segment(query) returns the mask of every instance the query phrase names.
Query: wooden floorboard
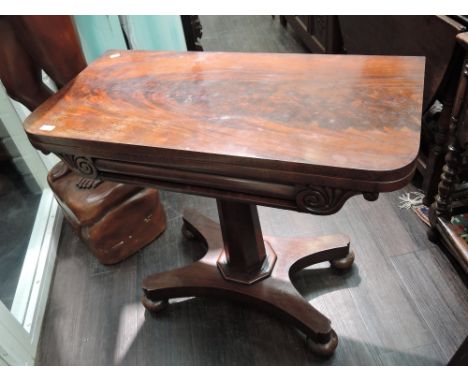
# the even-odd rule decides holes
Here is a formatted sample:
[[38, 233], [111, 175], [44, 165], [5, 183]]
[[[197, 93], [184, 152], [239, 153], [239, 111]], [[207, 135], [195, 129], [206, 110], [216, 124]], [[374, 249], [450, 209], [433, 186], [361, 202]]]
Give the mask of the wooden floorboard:
[[[343, 273], [330, 269], [328, 264], [321, 264], [302, 271], [293, 279], [296, 287], [311, 303], [331, 319], [340, 341], [335, 355], [327, 360], [316, 358], [306, 348], [302, 335], [279, 320], [254, 309], [228, 301], [208, 298], [193, 298], [173, 302], [167, 310], [157, 315], [147, 313], [139, 302], [141, 279], [150, 274], [189, 264], [203, 255], [202, 245], [185, 240], [180, 231], [183, 208], [195, 208], [217, 221], [216, 203], [210, 199], [166, 192], [160, 193], [168, 218], [168, 228], [160, 238], [129, 259], [113, 267], [101, 266], [72, 232], [68, 225], [64, 225], [58, 251], [56, 269], [44, 322], [37, 360], [40, 365], [367, 365], [435, 365], [446, 364], [451, 354], [468, 333], [467, 291], [460, 275], [439, 248], [426, 239], [426, 227], [412, 211], [399, 209], [398, 198], [404, 192], [416, 190], [410, 186], [403, 190], [381, 195], [376, 202], [371, 203], [358, 196], [350, 199], [336, 215], [321, 217], [268, 208], [259, 208], [263, 233], [281, 236], [316, 236], [341, 232], [350, 235], [356, 255], [356, 262], [351, 271]], [[305, 52], [304, 48], [296, 37], [269, 16], [202, 16], [203, 33], [202, 44], [206, 50]]]
[[466, 318], [468, 317], [468, 295], [464, 286], [458, 275], [456, 275], [447, 259], [436, 249], [432, 248], [415, 253], [411, 253], [396, 257], [392, 260], [398, 273], [421, 314], [434, 336], [444, 355], [443, 361], [448, 361], [468, 334], [468, 326]]
[[[372, 336], [374, 343], [380, 346], [379, 353], [383, 353], [396, 349], [406, 349], [416, 346], [426, 345], [434, 342], [434, 338], [414, 304], [409, 297], [403, 284], [394, 269], [390, 258], [416, 248], [413, 244], [404, 230], [398, 229], [402, 224], [393, 218], [387, 195], [381, 195], [378, 201], [367, 205], [362, 199], [350, 204], [343, 212], [348, 218], [349, 223], [343, 230], [351, 236], [354, 248], [359, 260], [356, 265], [360, 276], [360, 282], [356, 287], [350, 288], [351, 293]], [[379, 213], [383, 222], [377, 222]]]
[[389, 366], [439, 366], [446, 365], [446, 362], [442, 361], [445, 357], [441, 353], [440, 347], [436, 344], [431, 344], [429, 345], [425, 345], [409, 349], [406, 352], [392, 351], [381, 356], [383, 363]]

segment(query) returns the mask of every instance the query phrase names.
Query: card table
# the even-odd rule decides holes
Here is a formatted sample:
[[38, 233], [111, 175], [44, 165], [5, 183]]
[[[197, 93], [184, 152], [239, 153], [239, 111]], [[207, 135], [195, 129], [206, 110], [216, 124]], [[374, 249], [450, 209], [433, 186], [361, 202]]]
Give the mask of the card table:
[[203, 258], [186, 267], [152, 275], [143, 280], [143, 304], [150, 311], [157, 312], [165, 308], [171, 298], [212, 295], [248, 303], [287, 321], [305, 335], [311, 352], [323, 356], [332, 355], [339, 341], [329, 320], [301, 296], [290, 281], [291, 275], [312, 264], [328, 261], [334, 268], [349, 269], [354, 261], [349, 238], [342, 234], [320, 237], [279, 237], [263, 236], [257, 211], [257, 205], [321, 215], [335, 214], [350, 197], [361, 194], [368, 201], [376, 200], [380, 192], [394, 191], [406, 185], [414, 173], [419, 146], [425, 58], [418, 57], [199, 52], [111, 51], [95, 61], [27, 118], [25, 128], [32, 145], [41, 151], [55, 153], [77, 172], [87, 177], [155, 187], [171, 191], [217, 198], [220, 225], [191, 210], [184, 213], [182, 231], [188, 237], [201, 240], [208, 250]]

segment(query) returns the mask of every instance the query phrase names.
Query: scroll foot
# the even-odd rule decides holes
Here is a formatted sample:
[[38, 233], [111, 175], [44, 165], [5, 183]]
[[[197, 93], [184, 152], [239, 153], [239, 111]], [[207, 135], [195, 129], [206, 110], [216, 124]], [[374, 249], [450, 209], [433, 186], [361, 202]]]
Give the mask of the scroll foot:
[[149, 311], [153, 313], [156, 313], [161, 311], [167, 308], [169, 304], [167, 299], [154, 301], [150, 299], [145, 295], [143, 295], [141, 299], [141, 301], [144, 307]]
[[338, 344], [338, 339], [337, 335], [332, 328], [329, 333], [326, 337], [324, 342], [319, 341], [321, 340], [313, 339], [308, 336], [306, 339], [306, 344], [307, 348], [311, 350], [315, 355], [322, 357], [329, 357], [333, 355], [336, 348]]
[[344, 257], [340, 259], [332, 260], [330, 262], [331, 266], [336, 269], [343, 270], [347, 270], [351, 268], [354, 262], [355, 256], [353, 251], [349, 251], [349, 253]]

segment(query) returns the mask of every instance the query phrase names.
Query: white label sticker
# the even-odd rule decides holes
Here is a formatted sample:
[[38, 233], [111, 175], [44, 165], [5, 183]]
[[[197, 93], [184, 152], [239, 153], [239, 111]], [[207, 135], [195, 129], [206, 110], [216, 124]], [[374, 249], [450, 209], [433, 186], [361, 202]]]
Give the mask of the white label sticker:
[[111, 59], [115, 58], [120, 57], [120, 53], [116, 53], [114, 54], [113, 54], [109, 56]]
[[53, 125], [42, 125], [39, 129], [43, 131], [51, 131], [55, 129], [55, 126]]

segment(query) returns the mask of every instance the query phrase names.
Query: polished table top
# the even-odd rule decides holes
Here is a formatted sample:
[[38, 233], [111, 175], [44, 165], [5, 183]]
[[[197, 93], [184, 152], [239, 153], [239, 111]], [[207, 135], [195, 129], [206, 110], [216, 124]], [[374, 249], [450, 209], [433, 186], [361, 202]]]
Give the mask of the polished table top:
[[[138, 147], [172, 150], [230, 157], [252, 158], [277, 162], [289, 162], [319, 167], [330, 167], [368, 171], [392, 171], [406, 166], [414, 160], [418, 151], [424, 66], [424, 58], [414, 57], [357, 56], [335, 55], [232, 53], [194, 53], [123, 51], [108, 53], [85, 69], [72, 83], [43, 105], [26, 122], [27, 132], [36, 141], [75, 146], [98, 143], [102, 151], [111, 146], [134, 150]], [[41, 130], [42, 125], [56, 126], [53, 131]]]
[[[290, 184], [318, 184], [335, 186], [346, 183], [348, 188], [369, 192], [390, 191], [405, 185], [414, 170], [419, 145], [424, 69], [424, 57], [408, 57], [253, 53], [164, 52], [145, 51], [111, 51], [92, 63], [71, 82], [37, 109], [24, 123], [32, 144], [41, 150], [84, 156], [105, 161], [94, 161], [102, 173], [148, 173], [147, 169], [117, 168], [106, 161], [160, 166], [185, 171], [184, 176], [176, 179], [179, 184], [195, 173]], [[289, 191], [284, 189], [279, 197], [290, 198]]]

